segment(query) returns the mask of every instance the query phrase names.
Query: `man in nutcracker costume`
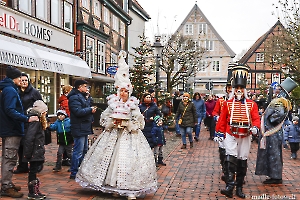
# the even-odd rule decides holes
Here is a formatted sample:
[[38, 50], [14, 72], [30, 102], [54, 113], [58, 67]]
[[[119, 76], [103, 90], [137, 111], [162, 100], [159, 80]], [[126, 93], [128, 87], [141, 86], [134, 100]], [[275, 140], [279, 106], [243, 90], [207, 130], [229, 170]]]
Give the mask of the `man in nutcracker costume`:
[[242, 188], [247, 169], [247, 159], [249, 154], [251, 143], [251, 134], [257, 134], [260, 127], [260, 119], [258, 111], [258, 105], [247, 97], [247, 90], [245, 89], [247, 82], [249, 67], [244, 65], [237, 65], [232, 68], [232, 82], [233, 88], [228, 100], [223, 103], [223, 107], [218, 124], [218, 133], [216, 134], [221, 142], [224, 138], [224, 142], [226, 153], [224, 164], [225, 170], [225, 174], [226, 188], [221, 190], [221, 193], [228, 197], [232, 198], [235, 185], [236, 187], [236, 195], [241, 198], [245, 198], [245, 194], [243, 193]]
[[[218, 98], [212, 114], [213, 114], [214, 120], [216, 121], [216, 125], [215, 130], [217, 134], [218, 132], [219, 125], [218, 121], [223, 107], [223, 103], [227, 100], [228, 100], [229, 96], [232, 91], [232, 68], [237, 65], [234, 63], [230, 63], [228, 67], [228, 71], [227, 82], [225, 88], [225, 96], [223, 97]], [[214, 141], [217, 142], [218, 142], [219, 148], [219, 154], [220, 162], [222, 169], [223, 174], [221, 178], [224, 182], [225, 180], [225, 170], [224, 161], [226, 156], [226, 152], [225, 147], [224, 140], [216, 135], [215, 136]]]

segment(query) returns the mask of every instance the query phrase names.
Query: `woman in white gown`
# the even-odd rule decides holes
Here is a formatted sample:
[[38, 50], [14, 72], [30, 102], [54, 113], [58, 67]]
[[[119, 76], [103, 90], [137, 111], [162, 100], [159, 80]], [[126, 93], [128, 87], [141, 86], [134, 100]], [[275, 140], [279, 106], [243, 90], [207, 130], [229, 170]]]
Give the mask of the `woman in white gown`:
[[119, 59], [119, 67], [115, 79], [115, 85], [117, 89], [117, 94], [110, 95], [107, 99], [108, 101], [108, 107], [101, 115], [100, 124], [105, 127], [104, 131], [97, 139], [86, 154], [82, 163], [76, 176], [76, 180], [82, 187], [89, 188], [116, 195], [126, 196], [130, 199], [136, 199], [136, 197], [143, 196], [150, 193], [154, 193], [157, 189], [157, 179], [156, 168], [152, 151], [148, 143], [141, 130], [144, 126], [144, 120], [138, 106], [140, 101], [131, 95], [132, 91], [132, 86], [129, 79], [129, 70], [124, 58], [123, 52], [120, 52]]

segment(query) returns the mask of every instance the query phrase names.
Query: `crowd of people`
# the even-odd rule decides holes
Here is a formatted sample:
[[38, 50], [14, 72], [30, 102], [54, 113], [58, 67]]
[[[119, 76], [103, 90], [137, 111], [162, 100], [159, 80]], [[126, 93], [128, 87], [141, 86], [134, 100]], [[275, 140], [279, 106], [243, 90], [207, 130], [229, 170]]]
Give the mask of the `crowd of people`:
[[42, 101], [40, 93], [30, 83], [29, 77], [13, 67], [7, 67], [6, 78], [0, 82], [0, 116], [4, 123], [0, 123], [0, 135], [2, 139], [1, 188], [1, 195], [16, 198], [22, 197], [21, 187], [15, 185], [12, 181], [13, 173], [28, 173], [28, 199], [45, 199], [46, 195], [40, 192], [40, 181], [36, 174], [43, 169], [43, 164], [45, 160], [45, 130], [56, 131], [58, 148], [56, 162], [53, 172], [60, 172], [64, 161], [68, 161], [70, 176], [84, 188], [89, 188], [106, 193], [111, 193], [114, 197], [126, 196], [129, 200], [155, 192], [158, 186], [157, 181], [156, 168], [160, 166], [166, 166], [163, 156], [163, 151], [166, 144], [165, 134], [169, 127], [165, 122], [167, 118], [174, 116], [174, 124], [175, 134], [181, 138], [182, 144], [181, 149], [194, 148], [194, 143], [205, 137], [201, 133], [202, 120], [209, 133], [208, 140], [213, 140], [218, 143], [220, 163], [222, 167], [222, 174], [221, 178], [226, 184], [220, 193], [232, 199], [235, 187], [237, 196], [241, 198], [247, 197], [243, 192], [244, 177], [247, 173], [247, 160], [251, 146], [252, 137], [257, 137], [258, 147], [255, 175], [267, 175], [270, 179], [264, 180], [263, 184], [282, 184], [282, 144], [289, 144], [292, 159], [296, 159], [300, 141], [300, 130], [297, 116], [291, 117], [291, 104], [289, 100], [289, 94], [297, 85], [292, 79], [288, 78], [281, 84], [275, 85], [273, 98], [268, 102], [264, 97], [248, 97], [248, 92], [246, 88], [248, 70], [247, 66], [239, 65], [229, 68], [227, 82], [223, 96], [205, 95], [198, 92], [192, 94], [177, 91], [163, 102], [159, 102], [155, 95], [155, 91], [151, 88], [145, 92], [140, 100], [132, 95], [133, 87], [130, 81], [129, 67], [125, 61], [125, 52], [120, 52], [117, 72], [115, 76], [116, 93], [107, 97], [108, 106], [101, 114], [100, 121], [103, 131], [89, 148], [88, 138], [93, 132], [93, 116], [97, 109], [92, 103], [92, 99], [89, 95], [89, 89], [87, 80], [76, 80], [73, 86], [64, 86], [62, 95], [59, 99], [59, 108], [56, 113], [58, 118], [51, 124], [47, 119], [48, 106]]

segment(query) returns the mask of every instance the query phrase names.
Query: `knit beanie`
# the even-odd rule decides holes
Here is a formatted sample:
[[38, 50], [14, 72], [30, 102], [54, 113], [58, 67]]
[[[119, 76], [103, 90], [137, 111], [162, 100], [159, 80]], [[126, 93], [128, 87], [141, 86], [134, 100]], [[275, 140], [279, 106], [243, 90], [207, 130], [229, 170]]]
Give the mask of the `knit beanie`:
[[57, 116], [62, 114], [66, 116], [67, 117], [68, 116], [65, 110], [57, 110], [56, 115], [57, 113]]
[[15, 79], [16, 78], [21, 77], [22, 74], [21, 71], [14, 67], [10, 66], [8, 66], [6, 70], [6, 76], [11, 79]]
[[85, 80], [78, 79], [80, 80], [76, 80], [74, 84], [74, 86], [77, 90], [78, 89], [80, 85], [86, 84], [89, 83]]
[[37, 111], [39, 114], [40, 114], [44, 112], [48, 111], [48, 108], [46, 104], [41, 100], [38, 100], [34, 102], [33, 106], [33, 110]]
[[158, 120], [161, 120], [161, 117], [158, 115], [154, 117], [154, 121], [156, 124], [160, 121]]

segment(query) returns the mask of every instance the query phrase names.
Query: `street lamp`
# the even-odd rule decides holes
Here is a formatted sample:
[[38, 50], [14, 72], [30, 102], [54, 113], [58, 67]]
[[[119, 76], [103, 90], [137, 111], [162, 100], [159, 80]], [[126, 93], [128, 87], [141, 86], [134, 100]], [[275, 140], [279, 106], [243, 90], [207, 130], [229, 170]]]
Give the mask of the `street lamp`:
[[161, 41], [161, 37], [160, 35], [156, 35], [155, 37], [155, 41], [152, 46], [152, 47], [154, 50], [154, 54], [156, 57], [156, 88], [157, 86], [156, 91], [156, 96], [157, 98], [157, 94], [159, 87], [160, 89], [160, 75], [159, 70], [160, 62], [159, 60], [161, 56], [162, 51], [164, 46], [162, 45], [160, 39]]

